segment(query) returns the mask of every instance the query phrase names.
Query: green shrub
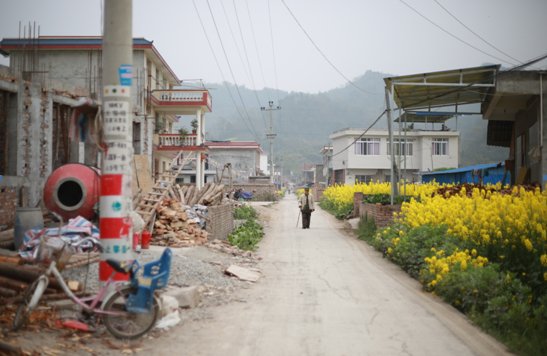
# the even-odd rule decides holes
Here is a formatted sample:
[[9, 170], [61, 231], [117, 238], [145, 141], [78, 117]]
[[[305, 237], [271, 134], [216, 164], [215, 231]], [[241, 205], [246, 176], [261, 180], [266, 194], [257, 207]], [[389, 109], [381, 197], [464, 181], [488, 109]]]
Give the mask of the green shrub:
[[243, 250], [254, 250], [259, 241], [261, 240], [264, 234], [262, 226], [256, 221], [251, 219], [247, 221], [232, 232], [228, 237], [228, 241], [233, 245], [238, 247]]
[[359, 221], [357, 233], [359, 238], [363, 240], [371, 242], [372, 240], [373, 242], [377, 229], [377, 227], [375, 222], [373, 218], [369, 218], [367, 213], [365, 216], [362, 216]]
[[243, 220], [256, 219], [257, 217], [257, 213], [255, 209], [251, 206], [247, 205], [242, 205], [240, 206], [235, 208], [233, 216], [234, 216], [234, 219]]
[[[446, 254], [450, 254], [455, 250], [456, 246], [453, 238], [446, 234], [447, 230], [445, 226], [435, 226], [425, 225], [410, 230], [403, 226], [397, 226], [395, 229], [389, 229], [387, 234], [383, 234], [385, 241], [382, 247], [384, 251], [388, 252], [388, 257], [398, 264], [414, 278], [418, 279], [421, 271], [426, 266], [425, 257], [431, 257], [434, 253], [432, 249], [440, 250], [444, 250]], [[400, 235], [400, 231], [405, 232]]]
[[475, 322], [483, 328], [499, 338], [514, 351], [526, 355], [540, 355], [547, 349], [547, 300], [546, 295], [533, 304], [531, 288], [525, 284], [512, 273], [501, 272], [498, 264], [491, 264], [484, 267], [475, 267], [471, 266], [464, 270], [456, 268], [446, 275], [434, 288], [434, 292], [458, 309], [468, 315]]
[[329, 212], [334, 215], [337, 219], [341, 220], [346, 218], [352, 213], [353, 209], [353, 203], [345, 204], [335, 204], [335, 202], [327, 199], [322, 199], [319, 204], [321, 208]]

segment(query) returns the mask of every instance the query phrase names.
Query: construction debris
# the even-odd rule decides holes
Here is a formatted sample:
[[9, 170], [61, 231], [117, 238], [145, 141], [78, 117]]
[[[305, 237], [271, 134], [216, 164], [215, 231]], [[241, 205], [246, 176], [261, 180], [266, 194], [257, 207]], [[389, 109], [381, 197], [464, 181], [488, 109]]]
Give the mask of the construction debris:
[[207, 247], [224, 253], [230, 254], [234, 256], [240, 257], [247, 258], [251, 260], [260, 259], [260, 258], [255, 256], [255, 254], [251, 251], [246, 251], [241, 249], [236, 246], [232, 246], [228, 241], [216, 239], [207, 243]]
[[154, 224], [154, 230], [152, 244], [161, 246], [180, 247], [185, 247], [197, 245], [201, 245], [207, 242], [208, 234], [206, 231], [201, 229], [198, 223], [195, 219], [190, 219], [186, 211], [187, 207], [183, 206], [180, 202], [174, 199], [164, 199], [156, 211], [157, 218]]
[[207, 206], [218, 205], [222, 204], [224, 185], [222, 184], [209, 183], [205, 184], [199, 191], [194, 185], [190, 186], [181, 186], [177, 184], [169, 190], [169, 196], [179, 201], [183, 204], [188, 206], [201, 205]]

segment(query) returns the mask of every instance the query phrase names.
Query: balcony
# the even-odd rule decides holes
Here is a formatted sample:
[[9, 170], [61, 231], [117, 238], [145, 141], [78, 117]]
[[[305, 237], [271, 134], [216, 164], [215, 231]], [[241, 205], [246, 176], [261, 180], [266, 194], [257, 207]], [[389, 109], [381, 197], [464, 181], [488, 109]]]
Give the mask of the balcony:
[[201, 147], [197, 145], [197, 134], [190, 134], [183, 136], [179, 134], [155, 134], [154, 141], [157, 150], [162, 151], [178, 151], [182, 150], [193, 151], [199, 151]]
[[207, 90], [194, 90], [175, 89], [171, 90], [153, 90], [151, 94], [151, 102], [154, 108], [157, 112], [161, 112], [182, 115], [194, 115], [198, 109], [202, 109], [205, 112], [210, 112], [212, 105], [211, 96]]

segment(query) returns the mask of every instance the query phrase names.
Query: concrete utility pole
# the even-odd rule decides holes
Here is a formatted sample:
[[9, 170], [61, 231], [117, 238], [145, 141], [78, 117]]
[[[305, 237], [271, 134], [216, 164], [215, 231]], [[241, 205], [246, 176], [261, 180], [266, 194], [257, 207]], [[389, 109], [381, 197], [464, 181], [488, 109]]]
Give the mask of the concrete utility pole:
[[[100, 228], [101, 240], [104, 248], [99, 268], [99, 281], [106, 281], [112, 272], [111, 267], [104, 260], [109, 259], [124, 261], [133, 259], [132, 244], [132, 223], [129, 216], [132, 209], [131, 172], [131, 163], [133, 159], [131, 94], [133, 54], [132, 41], [132, 0], [105, 0], [104, 30], [102, 58], [103, 75], [102, 108], [103, 145], [104, 149], [101, 162]], [[115, 279], [127, 279], [125, 275], [117, 274]]]
[[394, 199], [398, 194], [398, 190], [396, 185], [395, 174], [396, 170], [395, 165], [394, 144], [393, 137], [392, 121], [390, 105], [389, 89], [386, 86], [385, 90], [386, 112], [387, 115], [390, 150], [391, 162], [390, 174], [391, 194], [391, 200], [390, 202], [392, 206], [394, 203]]
[[273, 101], [269, 101], [269, 106], [268, 108], [264, 107], [260, 107], [262, 111], [269, 111], [270, 124], [269, 127], [269, 133], [266, 134], [266, 136], [269, 140], [270, 143], [269, 148], [269, 152], [270, 174], [270, 182], [274, 184], [274, 171], [273, 148], [273, 140], [275, 139], [276, 135], [273, 131], [272, 120], [272, 112], [276, 110], [280, 110], [281, 108], [282, 107], [278, 106], [274, 108], [273, 105]]

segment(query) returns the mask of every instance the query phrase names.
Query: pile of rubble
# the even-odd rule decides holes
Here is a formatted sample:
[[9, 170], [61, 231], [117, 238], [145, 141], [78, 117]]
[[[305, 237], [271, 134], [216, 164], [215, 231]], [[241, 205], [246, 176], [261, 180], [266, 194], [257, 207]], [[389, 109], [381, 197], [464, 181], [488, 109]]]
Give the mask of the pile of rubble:
[[201, 245], [207, 242], [208, 233], [200, 227], [200, 220], [195, 218], [191, 218], [187, 212], [190, 208], [183, 205], [178, 201], [174, 199], [164, 199], [156, 211], [156, 220], [154, 223], [154, 230], [152, 242], [154, 245], [176, 247], [184, 247], [197, 245]]
[[168, 197], [163, 200], [156, 210], [156, 218], [153, 225], [152, 244], [161, 246], [180, 247], [185, 247], [205, 244], [208, 240], [208, 233], [205, 229], [207, 223], [208, 207], [228, 203], [232, 204], [234, 202], [224, 197], [224, 184], [206, 183], [200, 190], [193, 186], [181, 186], [177, 184], [170, 187], [168, 191]]

